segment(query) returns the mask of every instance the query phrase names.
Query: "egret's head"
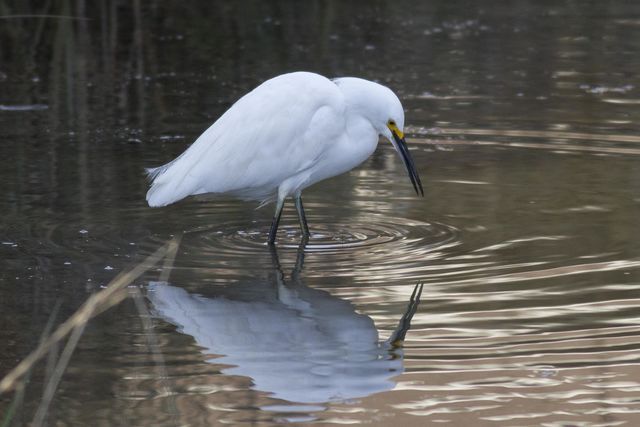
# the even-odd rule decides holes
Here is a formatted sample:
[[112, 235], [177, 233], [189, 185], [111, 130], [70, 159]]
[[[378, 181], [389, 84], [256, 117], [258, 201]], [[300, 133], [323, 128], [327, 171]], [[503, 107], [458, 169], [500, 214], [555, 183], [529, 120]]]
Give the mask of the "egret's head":
[[404, 135], [404, 111], [400, 101], [393, 91], [386, 87], [377, 83], [357, 78], [347, 77], [333, 80], [342, 89], [350, 109], [366, 119], [380, 135], [391, 142], [401, 157], [417, 194], [424, 195], [422, 185], [406, 143]]
[[374, 125], [380, 134], [391, 143], [399, 154], [408, 172], [410, 179], [417, 194], [424, 195], [422, 184], [407, 146], [404, 134], [404, 111], [401, 103], [397, 96], [391, 90], [384, 86], [374, 83], [375, 89], [371, 91], [372, 97], [377, 99], [371, 101], [372, 109], [375, 113], [376, 121]]

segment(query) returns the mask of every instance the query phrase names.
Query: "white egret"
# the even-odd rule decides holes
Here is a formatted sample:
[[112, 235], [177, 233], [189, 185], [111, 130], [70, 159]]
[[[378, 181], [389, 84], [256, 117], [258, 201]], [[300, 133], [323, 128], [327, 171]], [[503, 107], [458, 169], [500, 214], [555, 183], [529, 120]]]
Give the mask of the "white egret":
[[330, 80], [317, 74], [306, 72], [296, 72], [278, 76], [266, 81], [237, 101], [184, 152], [174, 160], [162, 166], [147, 170], [152, 182], [146, 198], [150, 206], [155, 207], [168, 205], [191, 195], [214, 193], [231, 195], [246, 200], [256, 200], [265, 203], [276, 201], [276, 208], [267, 243], [274, 244], [285, 198], [293, 196], [304, 238], [309, 237], [309, 232], [301, 197], [301, 191], [317, 182], [346, 172], [363, 162], [375, 151], [380, 135], [391, 142], [403, 160], [416, 193], [424, 195], [422, 185], [404, 138], [404, 112], [398, 97], [387, 87], [364, 79], [347, 77]]
[[222, 371], [225, 375], [238, 375], [250, 377], [255, 389], [271, 393], [273, 397], [299, 403], [318, 403], [359, 398], [391, 389], [396, 385], [392, 378], [403, 373], [403, 342], [411, 326], [411, 321], [419, 306], [423, 285], [415, 285], [405, 312], [387, 341], [381, 341], [373, 320], [368, 316], [356, 312], [352, 304], [325, 291], [307, 286], [300, 275], [303, 267], [304, 244], [298, 248], [298, 256], [289, 280], [285, 279], [275, 249], [272, 253], [274, 274], [267, 279], [253, 279], [236, 283], [228, 287], [210, 287], [207, 296], [191, 293], [165, 282], [150, 282], [148, 295], [156, 315], [177, 326], [180, 333], [191, 335], [204, 354], [217, 356], [207, 361], [225, 366]]
[[[252, 388], [269, 393], [275, 398], [301, 403], [318, 403], [359, 398], [395, 388], [393, 378], [404, 372], [402, 342], [419, 303], [421, 287], [415, 288], [407, 309], [389, 340], [381, 341], [372, 318], [356, 312], [351, 303], [318, 289], [280, 284], [276, 289], [264, 283], [251, 283], [252, 289], [258, 292], [273, 291], [277, 296], [255, 293], [244, 294], [231, 290], [223, 296], [206, 297], [163, 282], [150, 282], [148, 296], [154, 307], [154, 314], [177, 326], [180, 333], [192, 336], [209, 363], [224, 365], [223, 374], [249, 377], [252, 381]], [[398, 344], [391, 341], [400, 335]]]

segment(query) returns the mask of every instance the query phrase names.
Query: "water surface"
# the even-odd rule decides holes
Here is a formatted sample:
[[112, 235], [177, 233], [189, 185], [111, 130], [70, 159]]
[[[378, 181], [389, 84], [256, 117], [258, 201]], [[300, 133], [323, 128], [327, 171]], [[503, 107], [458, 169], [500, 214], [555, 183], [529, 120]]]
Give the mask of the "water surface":
[[[169, 280], [160, 282], [161, 269], [152, 270], [133, 284], [147, 295], [144, 311], [130, 299], [90, 322], [57, 391], [47, 418], [51, 425], [343, 424], [348, 423], [423, 425], [438, 423], [502, 426], [637, 425], [639, 420], [640, 297], [640, 79], [640, 8], [630, 3], [517, 1], [498, 7], [467, 2], [313, 2], [309, 4], [200, 2], [191, 8], [154, 2], [139, 6], [109, 0], [96, 5], [62, 0], [43, 13], [89, 18], [11, 18], [0, 22], [0, 154], [1, 158], [0, 283], [0, 374], [6, 373], [34, 348], [56, 303], [61, 305], [57, 323], [73, 313], [87, 297], [173, 236], [184, 234]], [[144, 168], [161, 164], [177, 155], [242, 94], [270, 76], [302, 68], [331, 76], [356, 75], [388, 83], [405, 102], [409, 143], [425, 187], [425, 198], [417, 198], [393, 148], [385, 142], [363, 166], [304, 191], [312, 235], [299, 264], [297, 219], [291, 205], [285, 211], [276, 256], [264, 245], [273, 209], [233, 200], [187, 201], [159, 210], [146, 207]], [[33, 372], [15, 425], [28, 424], [40, 400], [46, 372], [44, 363]], [[388, 341], [403, 323], [416, 283], [425, 284], [402, 347]], [[11, 14], [43, 14], [11, 3]], [[2, 413], [12, 399], [0, 395]]]

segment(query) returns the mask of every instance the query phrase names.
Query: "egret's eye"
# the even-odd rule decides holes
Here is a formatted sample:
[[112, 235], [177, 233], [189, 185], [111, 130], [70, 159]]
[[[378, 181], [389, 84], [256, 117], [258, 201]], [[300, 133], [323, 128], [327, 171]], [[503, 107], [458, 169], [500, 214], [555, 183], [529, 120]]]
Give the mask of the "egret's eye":
[[396, 126], [396, 125], [395, 121], [391, 120], [389, 122], [390, 127], [391, 126]]

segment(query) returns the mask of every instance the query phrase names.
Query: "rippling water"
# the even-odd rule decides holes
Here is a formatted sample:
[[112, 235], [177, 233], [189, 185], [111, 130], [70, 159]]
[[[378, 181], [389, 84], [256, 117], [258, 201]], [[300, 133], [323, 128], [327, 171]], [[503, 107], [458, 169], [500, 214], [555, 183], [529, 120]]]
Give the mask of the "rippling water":
[[[101, 8], [62, 1], [52, 15], [85, 14], [90, 20], [18, 18], [2, 21], [0, 38], [11, 46], [35, 46], [30, 50], [0, 49], [0, 154], [2, 158], [0, 204], [0, 343], [0, 377], [35, 347], [53, 309], [59, 304], [58, 324], [94, 293], [175, 235], [183, 237], [172, 269], [153, 268], [131, 286], [146, 294], [144, 305], [131, 299], [89, 322], [47, 414], [50, 425], [233, 425], [330, 424], [615, 426], [640, 424], [640, 220], [640, 93], [639, 68], [640, 8], [632, 4], [516, 1], [501, 7], [464, 2], [378, 2], [365, 8], [339, 2], [305, 5], [201, 5], [187, 10], [175, 5], [126, 5], [106, 0]], [[306, 190], [305, 203], [312, 235], [302, 250], [294, 208], [285, 209], [276, 253], [265, 245], [273, 209], [231, 200], [187, 201], [158, 210], [144, 204], [144, 167], [161, 164], [177, 155], [239, 96], [267, 77], [292, 69], [313, 69], [329, 75], [359, 75], [384, 81], [398, 92], [407, 110], [409, 144], [425, 186], [425, 198], [417, 198], [393, 148], [386, 143], [360, 168]], [[47, 373], [46, 362], [34, 370], [13, 424], [29, 424], [38, 405]], [[6, 412], [13, 396], [1, 395], [0, 413]]]

